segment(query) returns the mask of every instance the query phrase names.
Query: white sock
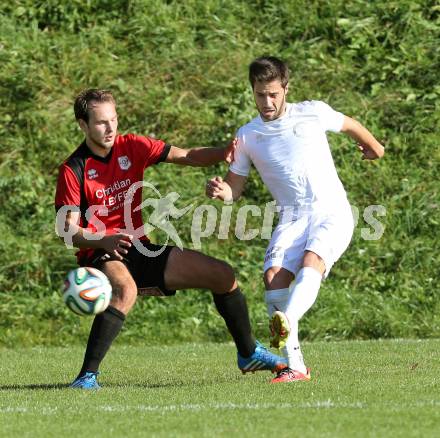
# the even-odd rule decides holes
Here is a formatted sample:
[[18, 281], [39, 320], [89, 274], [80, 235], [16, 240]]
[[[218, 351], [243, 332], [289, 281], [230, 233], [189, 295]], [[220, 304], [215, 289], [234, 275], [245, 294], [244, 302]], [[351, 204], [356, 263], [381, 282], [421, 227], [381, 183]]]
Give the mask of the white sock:
[[265, 295], [265, 300], [267, 307], [267, 312], [270, 319], [273, 313], [278, 310], [278, 311], [285, 312], [290, 293], [289, 288], [284, 288], [282, 289], [270, 290], [266, 290]]
[[287, 304], [285, 313], [289, 320], [290, 321], [299, 321], [304, 314], [309, 310], [316, 300], [321, 283], [322, 277], [318, 271], [310, 267], [303, 267], [298, 273], [294, 284], [290, 286], [291, 292]]
[[285, 313], [289, 321], [290, 329], [290, 333], [284, 349], [284, 353], [288, 359], [289, 367], [306, 374], [306, 368], [304, 364], [298, 337], [298, 323], [301, 317], [309, 310], [316, 300], [321, 283], [322, 277], [318, 271], [310, 267], [304, 267], [298, 272], [295, 283], [290, 287], [291, 291], [284, 314]]
[[[285, 288], [281, 289], [271, 290], [266, 290], [265, 297], [267, 308], [267, 312], [270, 320], [274, 312], [277, 311], [285, 312], [290, 294], [289, 288]], [[283, 351], [283, 355], [287, 358], [286, 352], [284, 347]]]
[[298, 321], [289, 321], [290, 333], [285, 346], [282, 351], [284, 356], [287, 357], [288, 361], [289, 367], [304, 374], [306, 373], [306, 367], [303, 358], [298, 337]]
[[[282, 350], [283, 355], [288, 359], [289, 365], [291, 368], [304, 373], [307, 371], [303, 361], [298, 339], [298, 321], [295, 324], [290, 326], [291, 333], [288, 338], [285, 346]], [[270, 290], [266, 290], [265, 298], [267, 307], [267, 311], [270, 319], [275, 311], [285, 312], [287, 307], [287, 303], [291, 292], [289, 288], [283, 288], [285, 289]]]

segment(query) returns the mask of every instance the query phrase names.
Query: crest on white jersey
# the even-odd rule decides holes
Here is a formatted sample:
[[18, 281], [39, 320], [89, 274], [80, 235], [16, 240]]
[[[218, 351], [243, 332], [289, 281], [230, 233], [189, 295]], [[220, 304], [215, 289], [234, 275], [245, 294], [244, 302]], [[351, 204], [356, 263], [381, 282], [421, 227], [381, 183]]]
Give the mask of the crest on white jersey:
[[127, 170], [131, 167], [131, 163], [128, 157], [126, 156], [120, 156], [122, 157], [118, 157], [118, 159], [119, 165], [122, 170]]

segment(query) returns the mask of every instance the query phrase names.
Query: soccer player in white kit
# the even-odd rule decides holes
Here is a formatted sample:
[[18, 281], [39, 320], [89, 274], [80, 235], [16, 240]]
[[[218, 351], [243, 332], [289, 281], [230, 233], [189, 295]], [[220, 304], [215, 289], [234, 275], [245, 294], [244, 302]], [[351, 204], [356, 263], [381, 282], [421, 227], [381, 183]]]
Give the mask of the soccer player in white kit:
[[287, 103], [289, 72], [286, 63], [274, 57], [262, 57], [253, 61], [249, 68], [249, 77], [259, 115], [238, 130], [235, 157], [225, 178], [215, 177], [207, 182], [206, 192], [209, 197], [227, 201], [238, 199], [242, 193], [252, 162], [276, 201], [280, 214], [280, 218], [267, 249], [264, 262], [265, 299], [271, 327], [271, 345], [282, 349], [288, 360], [288, 367], [279, 372], [272, 383], [310, 380], [310, 369], [305, 366], [298, 337], [298, 322], [316, 300], [322, 279], [327, 277], [332, 266], [341, 256], [348, 246], [352, 236], [354, 225], [352, 212], [343, 186], [336, 172], [325, 131], [346, 133], [356, 141], [364, 159], [372, 160], [383, 156], [384, 148], [364, 126], [320, 101], [307, 101], [299, 103]]

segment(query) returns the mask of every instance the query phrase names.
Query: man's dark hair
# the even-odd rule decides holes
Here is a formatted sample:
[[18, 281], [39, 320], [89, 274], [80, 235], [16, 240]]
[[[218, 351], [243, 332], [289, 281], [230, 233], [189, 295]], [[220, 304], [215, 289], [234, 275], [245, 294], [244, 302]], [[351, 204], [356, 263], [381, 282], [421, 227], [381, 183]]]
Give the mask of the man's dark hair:
[[92, 102], [96, 102], [100, 103], [105, 102], [111, 102], [116, 104], [115, 100], [110, 90], [88, 89], [81, 92], [76, 98], [74, 104], [74, 110], [76, 121], [81, 119], [88, 123], [89, 119], [89, 110]]
[[249, 79], [253, 90], [256, 82], [270, 82], [275, 80], [279, 80], [283, 88], [285, 88], [289, 80], [289, 70], [286, 64], [281, 60], [275, 57], [268, 56], [266, 57], [261, 57], [254, 60], [249, 67]]

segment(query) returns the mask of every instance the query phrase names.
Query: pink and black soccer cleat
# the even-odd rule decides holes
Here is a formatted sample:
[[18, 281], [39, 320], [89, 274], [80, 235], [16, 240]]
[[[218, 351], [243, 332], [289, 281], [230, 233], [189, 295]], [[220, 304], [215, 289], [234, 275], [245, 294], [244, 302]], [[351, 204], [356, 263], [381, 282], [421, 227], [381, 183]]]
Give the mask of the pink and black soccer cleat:
[[300, 372], [289, 368], [284, 368], [283, 370], [279, 371], [276, 377], [271, 380], [271, 383], [286, 383], [300, 381], [311, 381], [310, 368], [307, 368], [306, 375]]

